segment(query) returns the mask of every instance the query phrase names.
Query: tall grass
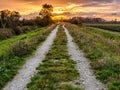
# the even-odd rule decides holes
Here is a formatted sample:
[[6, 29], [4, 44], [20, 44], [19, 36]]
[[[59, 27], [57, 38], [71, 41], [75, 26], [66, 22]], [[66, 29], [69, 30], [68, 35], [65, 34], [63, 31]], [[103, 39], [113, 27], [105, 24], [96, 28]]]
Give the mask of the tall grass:
[[9, 39], [5, 40], [1, 42], [0, 43], [0, 89], [9, 81], [16, 75], [18, 70], [25, 62], [29, 56], [33, 54], [33, 53], [36, 49], [38, 45], [39, 45], [46, 39], [48, 35], [55, 26], [55, 25], [48, 29], [46, 28], [40, 28], [34, 31], [30, 32], [29, 33], [18, 36], [13, 37]]
[[111, 90], [119, 90], [120, 88], [120, 56], [120, 37], [112, 34], [106, 33], [101, 32], [103, 31], [98, 31], [97, 29], [91, 30], [84, 28], [69, 24], [66, 25], [66, 26], [70, 32], [73, 37], [75, 42], [78, 44], [79, 48], [83, 50], [85, 52], [85, 56], [89, 59], [92, 67], [96, 76], [96, 78], [100, 80], [104, 83], [108, 85], [108, 89]]

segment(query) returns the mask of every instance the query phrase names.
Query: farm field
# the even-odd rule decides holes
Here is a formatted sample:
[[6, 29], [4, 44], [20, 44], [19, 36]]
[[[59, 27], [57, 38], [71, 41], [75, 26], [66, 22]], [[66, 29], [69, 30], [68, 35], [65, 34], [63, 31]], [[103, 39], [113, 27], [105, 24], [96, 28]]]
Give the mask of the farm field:
[[120, 90], [120, 0], [1, 0], [0, 3], [0, 90]]
[[36, 50], [37, 46], [41, 44], [46, 38], [53, 28], [55, 28], [55, 25], [52, 25], [52, 26], [48, 28], [49, 27], [39, 28], [34, 31], [29, 32], [29, 33], [17, 36], [15, 36], [6, 40], [1, 41], [0, 44], [0, 89], [9, 81], [16, 75], [18, 71], [25, 62], [29, 57], [29, 56], [33, 55], [35, 50]]
[[[4, 48], [6, 52], [1, 52], [0, 70], [0, 83], [1, 89], [5, 86], [3, 90], [11, 89], [15, 90], [19, 88], [21, 88], [21, 90], [25, 87], [25, 85], [28, 90], [40, 90], [38, 89], [45, 90], [85, 90], [93, 89], [104, 90], [119, 90], [120, 88], [120, 75], [120, 37], [118, 34], [114, 34], [107, 32], [102, 31], [96, 29], [98, 28], [83, 27], [79, 27], [76, 25], [68, 23], [61, 23], [56, 27], [55, 31], [54, 29], [56, 25], [52, 25], [49, 29], [48, 27], [39, 29], [23, 35], [17, 36], [14, 37], [6, 40], [3, 40], [0, 45], [2, 46], [3, 45], [0, 50], [3, 51]], [[20, 80], [24, 75], [29, 77], [30, 81], [26, 81], [26, 79], [22, 79], [25, 80], [25, 82], [20, 81]], [[29, 76], [26, 74], [30, 72], [30, 68], [33, 73], [28, 74], [30, 75]], [[35, 51], [38, 46], [42, 48], [36, 51]], [[9, 47], [8, 47], [6, 43], [10, 42]], [[41, 44], [44, 40], [44, 44], [42, 46], [41, 45]], [[20, 82], [23, 86], [19, 86]], [[35, 60], [40, 60], [39, 63]], [[50, 34], [52, 36], [46, 37]], [[32, 55], [31, 59], [29, 59], [29, 57]], [[11, 81], [8, 84], [7, 83], [8, 81]], [[13, 86], [17, 84], [17, 87]], [[20, 68], [23, 66], [22, 70]], [[73, 40], [71, 39], [73, 36]], [[49, 45], [50, 49], [48, 47]], [[7, 86], [4, 85], [7, 84]], [[55, 36], [56, 33], [56, 38]], [[53, 45], [52, 43], [53, 40]], [[7, 57], [9, 58], [4, 58]], [[28, 65], [30, 64], [31, 66]], [[35, 71], [36, 73], [34, 74]], [[36, 71], [35, 70], [36, 67]]]
[[85, 24], [88, 26], [92, 27], [99, 28], [110, 31], [116, 32], [120, 32], [120, 24]]

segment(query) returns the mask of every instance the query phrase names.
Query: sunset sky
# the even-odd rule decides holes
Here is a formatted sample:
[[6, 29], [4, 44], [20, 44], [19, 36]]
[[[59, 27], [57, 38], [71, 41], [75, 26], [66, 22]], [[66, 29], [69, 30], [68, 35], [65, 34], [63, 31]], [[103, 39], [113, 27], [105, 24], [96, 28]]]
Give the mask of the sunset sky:
[[79, 16], [86, 17], [101, 17], [108, 20], [113, 20], [115, 19], [120, 20], [120, 0], [0, 0], [0, 10], [7, 9], [12, 10], [19, 11], [22, 16], [23, 17], [28, 18], [38, 15], [38, 13], [40, 10], [42, 5], [46, 3], [53, 5], [54, 9], [54, 15], [59, 15], [67, 17]]

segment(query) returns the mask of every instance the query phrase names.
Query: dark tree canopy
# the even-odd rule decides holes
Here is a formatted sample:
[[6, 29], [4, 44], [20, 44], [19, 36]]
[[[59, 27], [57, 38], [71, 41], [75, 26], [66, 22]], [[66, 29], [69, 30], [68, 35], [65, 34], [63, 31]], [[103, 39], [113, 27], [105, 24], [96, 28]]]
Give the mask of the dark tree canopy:
[[44, 4], [42, 7], [42, 8], [39, 14], [42, 18], [42, 26], [46, 26], [52, 23], [53, 22], [51, 18], [53, 10], [53, 6], [48, 4]]
[[[13, 11], [12, 12], [8, 10], [4, 10], [0, 11], [0, 19], [2, 27], [5, 28], [7, 24], [11, 27], [11, 26], [15, 26], [16, 23], [17, 25], [17, 21], [19, 21], [20, 16], [19, 12]], [[15, 25], [12, 25], [13, 24]]]
[[47, 16], [51, 16], [53, 11], [53, 6], [48, 4], [44, 4], [42, 7], [42, 8], [39, 14], [43, 17]]
[[0, 18], [2, 27], [5, 28], [5, 27], [7, 23], [8, 18], [10, 17], [11, 13], [9, 10], [3, 10], [1, 11], [0, 12]]

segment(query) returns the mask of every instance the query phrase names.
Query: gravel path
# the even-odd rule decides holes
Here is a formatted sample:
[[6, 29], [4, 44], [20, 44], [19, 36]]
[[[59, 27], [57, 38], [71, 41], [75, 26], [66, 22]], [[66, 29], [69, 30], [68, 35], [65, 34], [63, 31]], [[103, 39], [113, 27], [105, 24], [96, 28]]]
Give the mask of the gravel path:
[[77, 62], [77, 63], [76, 67], [78, 71], [80, 74], [80, 80], [82, 80], [82, 85], [85, 90], [105, 90], [103, 89], [104, 85], [97, 80], [96, 80], [94, 75], [93, 74], [92, 69], [91, 71], [90, 67], [91, 69], [89, 61], [85, 58], [83, 52], [79, 50], [78, 46], [73, 42], [72, 43], [73, 38], [72, 37], [69, 33], [67, 29], [63, 26], [63, 27], [65, 30], [66, 36], [67, 34], [68, 44], [67, 45], [70, 56], [71, 54], [71, 59], [72, 59]]
[[38, 49], [35, 55], [28, 60], [27, 61], [23, 67], [21, 68], [23, 69], [20, 69], [18, 74], [14, 77], [14, 79], [5, 86], [3, 90], [27, 90], [26, 87], [27, 83], [29, 83], [32, 76], [34, 76], [34, 75], [37, 71], [36, 72], [36, 67], [40, 66], [39, 65], [45, 57], [45, 55], [48, 51], [53, 42], [53, 40], [54, 40], [56, 36], [56, 32], [58, 31], [58, 27], [60, 26], [57, 26], [51, 33], [48, 37]]

